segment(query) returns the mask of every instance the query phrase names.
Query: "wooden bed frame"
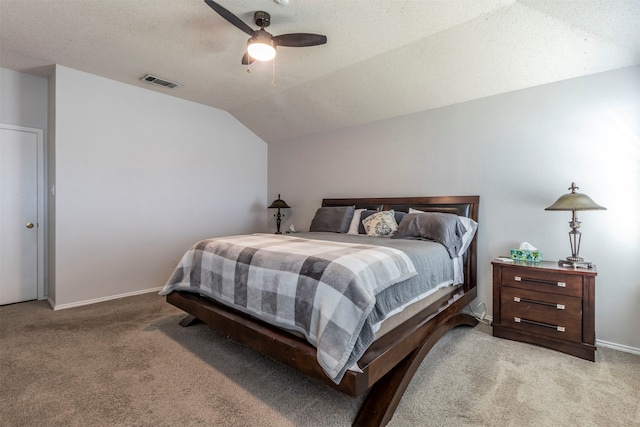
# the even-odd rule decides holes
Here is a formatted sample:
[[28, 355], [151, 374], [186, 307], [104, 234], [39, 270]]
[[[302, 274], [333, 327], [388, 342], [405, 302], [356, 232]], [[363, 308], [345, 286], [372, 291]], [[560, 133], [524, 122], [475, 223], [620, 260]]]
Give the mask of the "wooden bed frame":
[[[477, 232], [465, 256], [464, 276], [465, 281], [458, 291], [459, 298], [451, 303], [449, 295], [442, 298], [395, 328], [392, 333], [385, 334], [370, 346], [358, 362], [363, 373], [348, 371], [340, 383], [336, 384], [326, 375], [316, 360], [316, 349], [305, 340], [283, 330], [263, 322], [204, 297], [189, 292], [171, 292], [166, 301], [190, 314], [179, 323], [186, 327], [197, 321], [202, 321], [213, 327], [279, 361], [354, 398], [358, 397], [369, 391], [354, 421], [353, 426], [385, 426], [393, 415], [402, 396], [415, 372], [427, 354], [439, 339], [452, 328], [461, 325], [475, 326], [478, 322], [474, 317], [461, 311], [477, 296]], [[439, 196], [433, 197], [323, 199], [323, 206], [355, 206], [359, 208], [406, 211], [412, 208], [428, 211], [456, 213], [478, 221], [479, 196]]]

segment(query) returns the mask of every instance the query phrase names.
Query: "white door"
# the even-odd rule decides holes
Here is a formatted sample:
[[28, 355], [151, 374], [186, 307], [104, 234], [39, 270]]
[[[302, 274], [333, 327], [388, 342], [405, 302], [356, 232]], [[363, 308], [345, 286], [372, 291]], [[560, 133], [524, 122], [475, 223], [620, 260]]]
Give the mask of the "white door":
[[20, 130], [28, 128], [9, 127], [3, 124], [0, 128], [0, 305], [36, 299], [38, 295], [38, 157], [38, 132]]

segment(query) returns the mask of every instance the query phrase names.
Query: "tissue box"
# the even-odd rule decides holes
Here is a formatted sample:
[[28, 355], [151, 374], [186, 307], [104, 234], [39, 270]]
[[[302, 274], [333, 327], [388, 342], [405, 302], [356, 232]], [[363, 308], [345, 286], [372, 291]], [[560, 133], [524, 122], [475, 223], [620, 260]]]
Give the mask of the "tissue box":
[[542, 258], [542, 253], [538, 250], [532, 250], [514, 249], [510, 249], [510, 258], [514, 260], [522, 261], [535, 262], [540, 262]]

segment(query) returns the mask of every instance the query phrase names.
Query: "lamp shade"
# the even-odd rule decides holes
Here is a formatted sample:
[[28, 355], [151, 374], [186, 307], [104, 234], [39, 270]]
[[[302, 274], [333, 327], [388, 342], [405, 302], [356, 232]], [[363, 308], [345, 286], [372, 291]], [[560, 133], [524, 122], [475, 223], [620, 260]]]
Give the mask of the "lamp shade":
[[573, 182], [569, 189], [573, 192], [564, 195], [557, 199], [555, 203], [544, 209], [550, 211], [572, 211], [595, 210], [606, 210], [606, 208], [597, 204], [588, 196], [584, 194], [575, 192], [578, 188]]
[[259, 32], [253, 37], [248, 41], [248, 45], [247, 50], [249, 55], [256, 60], [261, 61], [267, 61], [271, 60], [275, 57], [276, 53], [275, 45], [272, 39], [268, 36]]
[[270, 206], [267, 207], [270, 208], [279, 208], [277, 209], [284, 208], [290, 208], [290, 207], [285, 201], [280, 198], [280, 193], [278, 196], [278, 199], [274, 200]]

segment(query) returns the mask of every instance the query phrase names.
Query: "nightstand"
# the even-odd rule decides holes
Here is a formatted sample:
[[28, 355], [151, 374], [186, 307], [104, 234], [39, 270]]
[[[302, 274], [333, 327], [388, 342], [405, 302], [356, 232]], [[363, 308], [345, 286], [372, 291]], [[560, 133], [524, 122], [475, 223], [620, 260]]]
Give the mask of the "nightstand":
[[493, 336], [539, 345], [595, 362], [595, 278], [597, 274], [595, 267], [589, 269], [565, 267], [559, 266], [557, 262], [542, 261], [538, 263], [518, 262], [509, 262], [493, 260]]

